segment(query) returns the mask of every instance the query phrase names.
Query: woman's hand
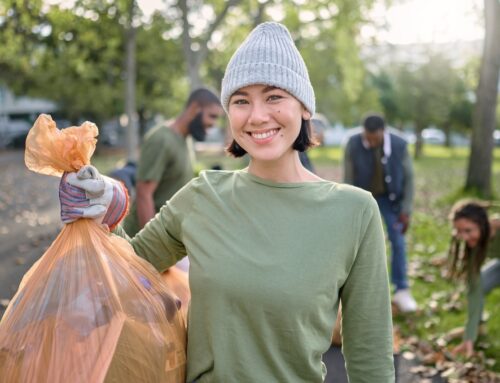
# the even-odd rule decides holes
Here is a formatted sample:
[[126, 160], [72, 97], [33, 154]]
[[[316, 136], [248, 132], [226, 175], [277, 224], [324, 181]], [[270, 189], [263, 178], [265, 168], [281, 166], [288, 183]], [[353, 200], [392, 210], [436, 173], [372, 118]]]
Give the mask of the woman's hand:
[[63, 223], [70, 223], [81, 218], [90, 218], [98, 220], [99, 222], [108, 225], [111, 231], [121, 220], [125, 215], [128, 209], [128, 205], [129, 201], [126, 189], [122, 183], [111, 178], [100, 175], [97, 169], [90, 165], [86, 165], [77, 172], [69, 173], [65, 173], [61, 179], [59, 190], [59, 197], [61, 208], [61, 219]]
[[455, 355], [462, 354], [467, 358], [471, 358], [474, 353], [474, 348], [473, 341], [469, 340], [464, 340], [461, 344], [457, 346], [452, 350], [452, 354]]

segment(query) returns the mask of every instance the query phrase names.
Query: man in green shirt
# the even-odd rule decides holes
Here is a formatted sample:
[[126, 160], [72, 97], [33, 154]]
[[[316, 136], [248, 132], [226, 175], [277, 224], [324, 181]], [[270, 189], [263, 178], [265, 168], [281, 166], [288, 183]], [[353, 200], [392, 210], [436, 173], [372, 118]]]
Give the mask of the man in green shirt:
[[208, 89], [201, 88], [192, 92], [187, 101], [184, 111], [168, 126], [163, 124], [152, 129], [145, 137], [141, 150], [136, 177], [137, 182], [136, 189], [136, 199], [132, 205], [130, 213], [124, 222], [123, 227], [129, 235], [133, 236], [145, 225], [174, 194], [192, 178], [194, 174], [185, 137], [191, 135], [195, 140], [202, 141], [205, 137], [206, 129], [212, 127], [223, 113], [219, 98]]

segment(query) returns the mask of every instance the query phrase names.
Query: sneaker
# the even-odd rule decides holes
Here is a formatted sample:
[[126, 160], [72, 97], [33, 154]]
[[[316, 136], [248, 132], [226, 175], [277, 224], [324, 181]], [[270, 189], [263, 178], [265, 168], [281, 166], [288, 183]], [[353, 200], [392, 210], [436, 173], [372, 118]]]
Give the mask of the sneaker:
[[396, 291], [393, 297], [392, 301], [397, 307], [399, 311], [404, 313], [415, 312], [417, 309], [417, 304], [415, 300], [412, 296], [409, 289], [402, 289], [397, 291]]

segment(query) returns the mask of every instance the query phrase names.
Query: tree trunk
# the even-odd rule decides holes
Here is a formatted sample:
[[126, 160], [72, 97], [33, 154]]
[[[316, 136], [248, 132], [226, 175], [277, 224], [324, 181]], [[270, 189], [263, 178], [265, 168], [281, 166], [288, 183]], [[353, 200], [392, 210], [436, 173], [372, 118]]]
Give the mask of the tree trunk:
[[449, 121], [447, 121], [443, 124], [443, 128], [445, 135], [445, 146], [449, 148], [452, 146], [451, 139], [451, 125]]
[[423, 149], [423, 142], [422, 133], [423, 127], [420, 123], [416, 122], [415, 133], [416, 137], [415, 146], [414, 157], [416, 160], [422, 157]]
[[494, 146], [493, 135], [495, 125], [500, 65], [500, 0], [485, 0], [485, 32], [484, 47], [479, 82], [477, 90], [477, 101], [475, 105], [471, 146], [465, 189], [477, 192], [480, 196], [488, 198], [492, 196], [491, 181], [493, 150]]
[[203, 86], [203, 84], [200, 75], [200, 69], [201, 63], [199, 62], [197, 53], [190, 49], [185, 51], [185, 54], [187, 63], [188, 76], [190, 84], [191, 91], [192, 91]]
[[264, 16], [264, 15], [266, 8], [273, 1], [270, 1], [266, 2], [262, 0], [258, 2], [258, 6], [257, 11], [253, 19], [253, 28], [257, 27], [259, 24], [263, 22]]
[[204, 85], [203, 84], [200, 74], [200, 68], [202, 63], [206, 58], [209, 51], [208, 44], [211, 39], [213, 34], [223, 21], [231, 7], [236, 5], [242, 0], [232, 0], [226, 1], [223, 10], [217, 15], [215, 20], [210, 25], [207, 31], [203, 37], [197, 40], [198, 49], [193, 51], [193, 40], [189, 34], [190, 26], [188, 19], [189, 8], [186, 0], [179, 0], [177, 5], [181, 11], [182, 23], [183, 28], [181, 37], [184, 55], [186, 62], [191, 91]]
[[127, 160], [129, 161], [136, 162], [138, 158], [138, 146], [139, 142], [138, 121], [136, 107], [136, 33], [137, 31], [133, 24], [133, 20], [136, 6], [135, 0], [131, 0], [129, 4], [129, 20], [125, 31], [126, 39], [126, 84], [125, 105], [125, 109], [127, 117]]

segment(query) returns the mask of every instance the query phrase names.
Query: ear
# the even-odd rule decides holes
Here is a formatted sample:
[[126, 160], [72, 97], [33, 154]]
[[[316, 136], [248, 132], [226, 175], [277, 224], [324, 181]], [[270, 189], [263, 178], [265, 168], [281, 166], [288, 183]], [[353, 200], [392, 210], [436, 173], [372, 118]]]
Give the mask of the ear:
[[188, 108], [190, 113], [194, 115], [196, 115], [203, 110], [200, 104], [196, 101], [195, 101], [191, 103]]
[[312, 117], [310, 112], [304, 108], [302, 114], [302, 118], [305, 120], [310, 120], [311, 118]]

